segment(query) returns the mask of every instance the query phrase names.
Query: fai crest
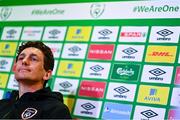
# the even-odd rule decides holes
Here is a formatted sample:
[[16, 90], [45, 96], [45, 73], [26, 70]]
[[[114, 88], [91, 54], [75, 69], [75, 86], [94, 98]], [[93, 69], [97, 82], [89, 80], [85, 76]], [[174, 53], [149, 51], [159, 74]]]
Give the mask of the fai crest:
[[23, 119], [27, 119], [31, 118], [35, 115], [37, 114], [37, 110], [34, 108], [27, 108], [27, 110], [26, 108], [22, 114], [21, 115], [22, 120]]
[[97, 18], [102, 15], [105, 9], [105, 4], [92, 4], [90, 8], [90, 13], [93, 18]]
[[3, 20], [7, 20], [11, 14], [12, 12], [12, 8], [5, 7], [1, 9], [0, 14], [0, 18]]

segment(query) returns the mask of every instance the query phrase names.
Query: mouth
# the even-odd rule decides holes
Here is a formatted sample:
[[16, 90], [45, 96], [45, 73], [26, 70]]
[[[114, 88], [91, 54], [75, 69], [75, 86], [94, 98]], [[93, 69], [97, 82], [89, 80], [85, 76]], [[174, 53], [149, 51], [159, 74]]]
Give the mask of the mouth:
[[19, 72], [30, 72], [30, 70], [28, 69], [19, 69]]

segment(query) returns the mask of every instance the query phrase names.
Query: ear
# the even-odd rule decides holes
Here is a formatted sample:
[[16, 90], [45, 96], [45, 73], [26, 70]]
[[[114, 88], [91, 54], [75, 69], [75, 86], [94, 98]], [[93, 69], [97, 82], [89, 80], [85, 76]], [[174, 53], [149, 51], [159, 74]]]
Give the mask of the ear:
[[13, 72], [17, 71], [16, 70], [16, 62], [14, 62], [12, 69]]
[[48, 72], [47, 70], [43, 77], [43, 79], [44, 81], [49, 80], [52, 75], [52, 70], [48, 70]]

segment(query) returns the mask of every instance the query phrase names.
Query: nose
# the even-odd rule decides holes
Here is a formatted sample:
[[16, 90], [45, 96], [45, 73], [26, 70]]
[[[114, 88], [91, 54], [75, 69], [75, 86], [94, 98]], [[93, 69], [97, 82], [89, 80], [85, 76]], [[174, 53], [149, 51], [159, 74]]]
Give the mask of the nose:
[[29, 65], [29, 62], [28, 57], [26, 57], [22, 60], [22, 64], [25, 65]]

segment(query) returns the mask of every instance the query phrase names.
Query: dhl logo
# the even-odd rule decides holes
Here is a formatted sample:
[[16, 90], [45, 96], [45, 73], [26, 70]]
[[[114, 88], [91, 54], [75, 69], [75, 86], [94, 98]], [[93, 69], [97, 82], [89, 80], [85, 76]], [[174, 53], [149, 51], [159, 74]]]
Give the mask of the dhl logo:
[[156, 52], [151, 52], [153, 53], [149, 55], [152, 56], [164, 56], [168, 57], [169, 56], [173, 56], [168, 52], [158, 52], [154, 51]]

